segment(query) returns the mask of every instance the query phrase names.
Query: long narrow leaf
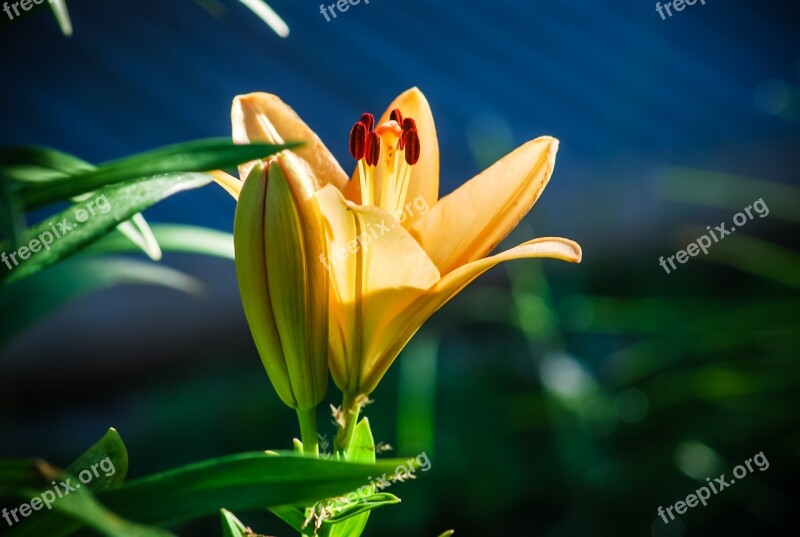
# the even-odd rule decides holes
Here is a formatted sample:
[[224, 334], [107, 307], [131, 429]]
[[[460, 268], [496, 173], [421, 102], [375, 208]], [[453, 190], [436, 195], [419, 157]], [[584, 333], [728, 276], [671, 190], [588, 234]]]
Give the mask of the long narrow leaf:
[[152, 260], [157, 261], [161, 259], [162, 253], [160, 246], [151, 228], [141, 213], [135, 213], [131, 219], [117, 225], [117, 230], [130, 241], [131, 244], [140, 249]]
[[94, 170], [95, 166], [72, 155], [50, 148], [34, 146], [0, 148], [0, 167], [6, 172], [8, 176], [16, 181], [35, 183], [51, 181], [57, 179]]
[[[96, 497], [105, 507], [119, 516], [145, 524], [164, 526], [217, 513], [223, 507], [233, 510], [257, 510], [269, 505], [296, 504], [309, 505], [322, 498], [336, 496], [359, 487], [368, 482], [369, 477], [384, 473], [391, 474], [398, 465], [404, 464], [403, 460], [383, 460], [373, 464], [362, 464], [326, 459], [310, 458], [291, 453], [271, 454], [258, 452], [229, 456], [193, 464], [127, 483], [120, 488], [99, 493]], [[44, 520], [36, 523], [53, 529], [47, 537], [65, 537], [73, 534], [77, 528], [70, 526], [59, 528], [52, 526], [48, 519], [61, 516], [57, 513], [43, 512], [36, 517]], [[26, 532], [15, 537], [34, 535]]]
[[405, 460], [381, 460], [374, 464], [366, 464], [305, 457], [290, 453], [275, 455], [260, 452], [229, 456], [190, 465], [128, 483], [121, 488], [100, 494], [100, 500], [113, 511], [124, 517], [150, 524], [163, 525], [214, 514], [223, 506], [234, 511], [261, 508], [268, 505], [297, 504], [309, 506], [320, 499], [339, 495], [367, 484], [369, 477], [386, 473], [391, 474]]
[[[41, 147], [18, 147], [16, 148], [0, 148], [0, 180], [5, 176], [8, 180], [4, 190], [0, 192], [0, 203], [7, 207], [16, 197], [16, 192], [21, 187], [20, 183], [44, 183], [95, 170], [94, 166], [76, 157], [53, 149]], [[156, 241], [143, 216], [137, 213], [128, 221], [120, 223], [117, 227], [130, 241], [141, 249], [153, 260], [160, 260], [161, 252]], [[4, 219], [0, 224], [5, 236], [11, 238], [15, 249], [19, 246], [18, 237], [13, 236], [15, 231], [19, 235], [20, 224], [13, 228], [7, 220], [6, 213], [1, 213]], [[73, 202], [89, 200], [94, 193], [86, 193], [72, 198]], [[16, 207], [18, 215], [22, 215], [20, 207]], [[16, 221], [22, 222], [21, 216], [17, 216]], [[8, 214], [12, 215], [11, 209], [16, 209], [12, 206]]]
[[246, 526], [240, 521], [229, 511], [225, 509], [221, 509], [221, 517], [222, 521], [223, 537], [249, 537], [253, 534], [249, 532]]
[[[155, 238], [163, 251], [185, 253], [201, 254], [234, 260], [233, 234], [203, 227], [174, 224], [152, 224], [151, 229]], [[125, 237], [118, 233], [110, 233], [87, 249], [84, 253], [103, 253], [132, 252], [137, 250]]]
[[128, 522], [111, 513], [98, 503], [93, 492], [119, 487], [127, 472], [127, 452], [121, 439], [114, 429], [110, 429], [104, 436], [77, 459], [63, 472], [42, 461], [11, 460], [0, 461], [0, 496], [16, 497], [32, 506], [38, 505], [37, 511], [29, 512], [28, 518], [13, 514], [18, 519], [14, 528], [8, 535], [12, 537], [38, 537], [44, 535], [70, 535], [87, 525], [102, 535], [113, 537], [169, 537], [170, 533], [157, 528], [149, 528]]
[[238, 145], [226, 139], [206, 139], [177, 144], [102, 164], [97, 169], [54, 180], [41, 184], [25, 186], [20, 193], [21, 199], [27, 209], [34, 208], [57, 201], [68, 199], [86, 192], [90, 192], [115, 183], [144, 177], [177, 172], [199, 172], [231, 167], [249, 161], [264, 158], [275, 153], [299, 145], [290, 143], [284, 145], [262, 144]]
[[49, 0], [52, 9], [55, 15], [63, 34], [66, 36], [71, 36], [73, 32], [72, 26], [65, 0]]
[[86, 485], [94, 492], [116, 488], [121, 486], [127, 476], [129, 459], [126, 447], [119, 434], [114, 428], [110, 428], [105, 435], [65, 469], [66, 473], [77, 476], [81, 471], [91, 470], [95, 467], [100, 467], [94, 478]]
[[[104, 213], [97, 207], [92, 215], [88, 214], [89, 206], [82, 204], [73, 206], [32, 228], [27, 235], [28, 245], [32, 245], [34, 241], [40, 244], [37, 251], [25, 259], [18, 253], [19, 260], [11, 267], [11, 273], [8, 277], [10, 282], [29, 275], [66, 258], [100, 238], [122, 221], [127, 220], [137, 213], [178, 192], [203, 186], [209, 183], [212, 179], [210, 175], [203, 173], [186, 173], [184, 174], [171, 174], [137, 180], [127, 184], [110, 186], [97, 191], [97, 200], [104, 199], [103, 207], [111, 206]], [[44, 237], [50, 242], [44, 250]], [[80, 222], [82, 216], [87, 220]]]
[[288, 37], [289, 33], [289, 27], [277, 13], [263, 0], [239, 0], [250, 9], [281, 37]]

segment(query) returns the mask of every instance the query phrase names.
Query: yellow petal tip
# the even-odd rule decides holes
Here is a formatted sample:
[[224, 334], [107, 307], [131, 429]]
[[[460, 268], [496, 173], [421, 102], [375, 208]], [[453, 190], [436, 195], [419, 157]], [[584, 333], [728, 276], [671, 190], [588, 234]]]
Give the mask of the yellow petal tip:
[[215, 182], [219, 185], [237, 201], [239, 198], [243, 182], [220, 170], [219, 170], [209, 172]]

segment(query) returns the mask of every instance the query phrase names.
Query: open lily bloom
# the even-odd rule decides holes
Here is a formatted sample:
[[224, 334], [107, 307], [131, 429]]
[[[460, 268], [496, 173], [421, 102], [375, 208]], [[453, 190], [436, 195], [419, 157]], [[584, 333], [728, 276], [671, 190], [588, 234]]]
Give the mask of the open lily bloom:
[[[579, 263], [582, 254], [578, 243], [562, 238], [537, 238], [490, 257], [486, 257], [531, 209], [552, 174], [559, 141], [543, 136], [521, 146], [447, 196], [438, 198], [439, 154], [435, 126], [427, 100], [416, 87], [400, 95], [377, 122], [367, 113], [351, 130], [350, 149], [358, 165], [350, 179], [318, 137], [287, 105], [274, 95], [257, 93], [236, 97], [232, 109], [233, 137], [237, 143], [303, 141], [306, 145], [293, 152], [294, 172], [287, 177], [299, 199], [316, 204], [323, 217], [318, 232], [328, 247], [318, 260], [329, 273], [329, 366], [337, 386], [349, 397], [371, 393], [406, 343], [434, 312], [481, 274], [502, 261], [546, 257]], [[241, 190], [241, 182], [229, 176], [218, 176], [218, 180], [235, 198]], [[240, 168], [240, 177], [246, 177], [254, 162]]]

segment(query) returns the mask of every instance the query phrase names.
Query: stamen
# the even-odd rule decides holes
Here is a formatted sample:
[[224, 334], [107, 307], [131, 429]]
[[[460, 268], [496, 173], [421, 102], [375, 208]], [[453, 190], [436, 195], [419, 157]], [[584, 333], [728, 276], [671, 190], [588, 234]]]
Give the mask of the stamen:
[[398, 109], [397, 108], [393, 110], [392, 111], [390, 115], [390, 120], [394, 121], [399, 125], [403, 125], [403, 117], [402, 112]]
[[373, 130], [375, 123], [375, 119], [372, 113], [364, 113], [361, 117], [360, 122], [364, 124], [367, 130], [367, 132], [371, 132]]
[[351, 128], [349, 147], [351, 156], [357, 161], [364, 158], [366, 146], [367, 130], [366, 126], [362, 123], [358, 122]]
[[[400, 109], [395, 109], [390, 112], [389, 120], [379, 126], [375, 126], [375, 117], [369, 113], [364, 113], [350, 131], [349, 151], [358, 164], [357, 173], [360, 184], [362, 205], [377, 205], [399, 219], [402, 215], [411, 177], [411, 169], [420, 159], [421, 146], [416, 124], [412, 118], [404, 118]], [[376, 199], [378, 188], [380, 192], [380, 199]], [[377, 179], [381, 184], [376, 184]]]
[[403, 154], [405, 160], [401, 164], [398, 175], [395, 202], [395, 214], [398, 219], [403, 211], [403, 207], [408, 191], [411, 174], [411, 167], [418, 162], [420, 154], [420, 143], [418, 135], [414, 127], [408, 130], [405, 130], [399, 141], [404, 147]]
[[349, 146], [350, 154], [357, 162], [358, 176], [361, 189], [362, 201], [368, 199], [369, 195], [369, 185], [367, 181], [367, 177], [364, 160], [366, 150], [367, 130], [366, 125], [359, 121], [352, 127], [350, 135]]
[[420, 141], [416, 130], [406, 130], [402, 137], [405, 153], [405, 159], [406, 163], [412, 166], [418, 162], [420, 155]]
[[405, 118], [402, 123], [402, 128], [404, 132], [409, 131], [416, 131], [417, 129], [415, 121], [412, 118], [408, 117], [410, 118]]
[[380, 137], [373, 131], [367, 134], [365, 158], [368, 166], [376, 166], [378, 163], [380, 155]]
[[362, 188], [362, 205], [374, 205], [375, 201], [375, 167], [379, 161], [380, 153], [380, 137], [373, 131], [367, 135], [366, 143], [365, 158], [364, 182], [367, 188]]

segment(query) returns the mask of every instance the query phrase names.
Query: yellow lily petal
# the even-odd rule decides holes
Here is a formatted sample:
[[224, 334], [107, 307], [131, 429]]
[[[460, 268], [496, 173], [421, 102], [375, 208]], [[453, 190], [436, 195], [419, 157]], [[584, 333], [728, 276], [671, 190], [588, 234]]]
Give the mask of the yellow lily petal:
[[551, 137], [540, 137], [523, 145], [442, 199], [410, 228], [412, 234], [424, 248], [442, 273], [446, 274], [460, 266], [485, 256], [497, 246], [529, 211], [547, 184], [553, 171], [559, 141]]
[[579, 244], [567, 239], [546, 237], [529, 241], [496, 255], [469, 263], [460, 267], [446, 275], [442, 279], [404, 308], [400, 314], [379, 328], [382, 333], [391, 335], [391, 339], [385, 337], [381, 342], [388, 345], [374, 351], [378, 358], [373, 363], [371, 369], [365, 370], [361, 382], [363, 393], [370, 393], [377, 385], [397, 355], [425, 321], [453, 297], [476, 278], [499, 263], [515, 259], [536, 258], [553, 258], [575, 263], [580, 262], [582, 254]]
[[377, 342], [392, 336], [378, 331], [387, 318], [394, 317], [416, 298], [439, 280], [439, 272], [421, 247], [393, 217], [379, 208], [371, 206], [366, 207], [347, 202], [339, 191], [329, 185], [318, 192], [317, 197], [321, 210], [329, 224], [328, 231], [329, 252], [327, 258], [321, 261], [329, 267], [331, 278], [332, 312], [330, 316], [331, 368], [334, 379], [339, 387], [347, 393], [359, 393], [360, 372], [371, 367]]
[[[399, 95], [389, 106], [377, 123], [379, 125], [389, 121], [392, 110], [400, 109], [404, 117], [412, 117], [415, 121], [420, 140], [420, 157], [418, 163], [413, 166], [406, 198], [407, 203], [421, 196], [432, 208], [438, 199], [439, 185], [439, 148], [434, 119], [428, 102], [424, 95], [418, 88], [414, 87]], [[355, 173], [344, 189], [345, 197], [349, 200], [360, 204], [361, 199], [359, 182]], [[403, 224], [407, 229], [419, 218], [419, 214], [412, 214]]]
[[[305, 145], [293, 151], [306, 162], [319, 182], [315, 189], [330, 183], [339, 188], [343, 188], [347, 182], [347, 176], [331, 153], [319, 138], [288, 105], [272, 94], [257, 92], [238, 96], [233, 101], [232, 116], [233, 139], [235, 143], [247, 143], [256, 142], [281, 143], [285, 141], [302, 141]], [[240, 177], [246, 177], [254, 163], [250, 162], [240, 166]]]
[[214, 179], [214, 181], [230, 194], [235, 200], [238, 200], [243, 186], [243, 181], [236, 178], [222, 171], [218, 170], [210, 172], [210, 174]]
[[234, 221], [234, 241], [237, 278], [245, 314], [258, 351], [269, 378], [281, 400], [290, 407], [296, 407], [297, 403], [291, 385], [274, 317], [266, 277], [265, 234], [265, 217], [267, 181], [263, 164], [257, 164], [242, 189], [236, 209]]

